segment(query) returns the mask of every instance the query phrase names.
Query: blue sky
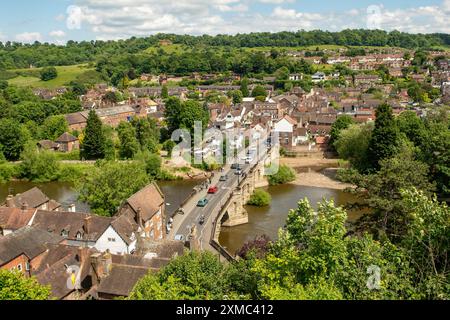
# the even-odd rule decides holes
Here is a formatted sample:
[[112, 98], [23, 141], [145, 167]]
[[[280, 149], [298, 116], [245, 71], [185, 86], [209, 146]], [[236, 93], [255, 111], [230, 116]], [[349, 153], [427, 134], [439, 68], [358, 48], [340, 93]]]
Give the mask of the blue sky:
[[391, 1], [375, 0], [346, 1], [328, 0], [314, 1], [296, 0], [179, 0], [175, 2], [160, 0], [18, 0], [14, 1], [2, 1], [0, 16], [0, 41], [11, 41], [32, 42], [36, 40], [58, 43], [64, 43], [68, 40], [86, 40], [127, 38], [133, 36], [143, 36], [160, 32], [168, 32], [182, 34], [215, 34], [222, 33], [231, 34], [256, 31], [308, 30], [317, 29], [336, 31], [348, 28], [377, 28], [387, 30], [397, 30], [416, 33], [443, 32], [450, 34], [450, 0], [395, 0]]

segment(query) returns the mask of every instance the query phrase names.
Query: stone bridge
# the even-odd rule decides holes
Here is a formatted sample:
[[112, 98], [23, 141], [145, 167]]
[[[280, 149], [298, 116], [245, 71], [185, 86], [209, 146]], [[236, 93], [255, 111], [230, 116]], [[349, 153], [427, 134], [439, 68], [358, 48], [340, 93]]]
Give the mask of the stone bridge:
[[220, 246], [219, 241], [219, 237], [222, 227], [231, 227], [248, 223], [248, 214], [244, 206], [246, 205], [254, 191], [257, 188], [263, 187], [268, 185], [267, 179], [265, 177], [265, 165], [267, 160], [270, 159], [270, 153], [268, 153], [257, 164], [256, 163], [242, 179], [234, 190], [232, 190], [227, 200], [220, 210], [214, 221], [213, 229], [213, 233], [211, 237], [211, 243], [214, 247], [218, 245]]

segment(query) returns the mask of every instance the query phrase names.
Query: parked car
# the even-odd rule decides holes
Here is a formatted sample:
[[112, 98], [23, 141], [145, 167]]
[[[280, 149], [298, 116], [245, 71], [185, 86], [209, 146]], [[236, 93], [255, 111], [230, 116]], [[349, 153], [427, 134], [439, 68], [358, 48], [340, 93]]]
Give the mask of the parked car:
[[231, 169], [235, 170], [239, 168], [240, 167], [238, 163], [235, 163], [231, 165]]
[[228, 180], [228, 175], [222, 175], [219, 180], [219, 181], [223, 182]]
[[197, 204], [198, 207], [205, 207], [208, 203], [209, 202], [208, 199], [204, 198], [200, 200], [199, 200]]
[[202, 215], [199, 220], [199, 224], [202, 225], [205, 223], [205, 216]]
[[174, 239], [177, 241], [184, 241], [185, 239], [184, 235], [179, 235], [181, 234], [177, 235], [176, 235]]
[[214, 194], [218, 192], [218, 188], [217, 186], [213, 186], [208, 189], [208, 194]]
[[240, 168], [235, 171], [235, 175], [241, 175], [243, 172]]

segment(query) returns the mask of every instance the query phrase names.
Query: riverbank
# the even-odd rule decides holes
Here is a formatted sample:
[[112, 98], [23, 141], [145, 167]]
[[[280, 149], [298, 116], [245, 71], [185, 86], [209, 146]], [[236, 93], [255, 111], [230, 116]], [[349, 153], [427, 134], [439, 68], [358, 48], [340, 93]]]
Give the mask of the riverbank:
[[337, 170], [340, 166], [339, 159], [326, 159], [304, 158], [280, 158], [280, 164], [287, 165], [296, 171], [296, 180], [290, 183], [298, 186], [302, 186], [322, 188], [337, 190], [343, 190], [354, 186], [350, 184], [341, 182], [335, 179]]

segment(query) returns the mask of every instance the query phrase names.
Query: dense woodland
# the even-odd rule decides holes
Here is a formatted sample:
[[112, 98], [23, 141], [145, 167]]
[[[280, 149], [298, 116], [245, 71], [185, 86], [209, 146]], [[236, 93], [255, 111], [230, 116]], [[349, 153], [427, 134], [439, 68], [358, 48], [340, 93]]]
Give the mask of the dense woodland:
[[265, 47], [291, 47], [321, 45], [359, 46], [381, 46], [399, 47], [411, 49], [419, 48], [429, 48], [450, 45], [450, 36], [446, 34], [414, 34], [402, 33], [397, 31], [387, 32], [379, 30], [364, 30], [345, 30], [340, 32], [314, 31], [283, 32], [275, 33], [258, 33], [231, 35], [220, 35], [214, 36], [204, 35], [199, 37], [187, 35], [161, 34], [143, 38], [134, 37], [128, 40], [110, 41], [85, 41], [79, 42], [69, 41], [66, 46], [61, 46], [45, 43], [24, 44], [13, 42], [0, 43], [0, 69], [28, 68], [31, 64], [37, 67], [69, 65], [92, 62], [102, 57], [108, 57], [126, 54], [137, 54], [151, 47], [157, 46], [160, 40], [169, 40], [173, 43], [197, 48], [206, 47], [224, 47], [237, 48], [248, 47], [252, 48]]

